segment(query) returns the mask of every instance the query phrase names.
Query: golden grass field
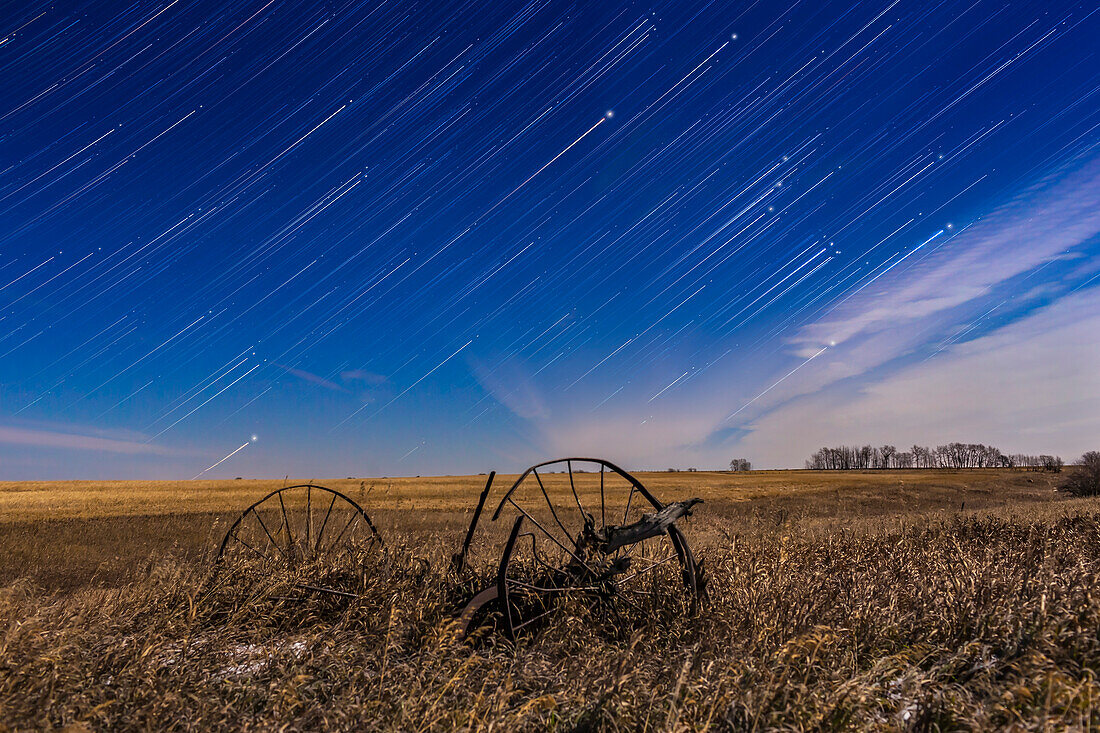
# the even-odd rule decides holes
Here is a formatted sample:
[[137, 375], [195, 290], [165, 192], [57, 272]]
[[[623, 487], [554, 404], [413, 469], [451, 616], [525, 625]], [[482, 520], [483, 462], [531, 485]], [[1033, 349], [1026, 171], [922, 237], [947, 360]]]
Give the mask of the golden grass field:
[[[387, 543], [386, 551], [325, 567], [326, 582], [356, 595], [296, 602], [209, 572], [213, 551], [235, 514], [283, 481], [0, 483], [0, 730], [258, 729], [431, 730], [892, 730], [1089, 729], [1100, 724], [1100, 504], [1056, 492], [1057, 475], [1004, 470], [831, 472], [647, 473], [637, 475], [662, 501], [700, 497], [706, 501], [682, 527], [707, 569], [707, 600], [695, 616], [685, 615], [673, 592], [653, 594], [645, 611], [612, 626], [585, 602], [568, 598], [546, 628], [512, 642], [491, 633], [461, 643], [448, 633], [449, 622], [467, 597], [490, 581], [504, 529], [484, 519], [470, 570], [460, 576], [448, 569], [486, 476], [317, 480], [352, 496], [367, 509]], [[497, 497], [514, 478], [501, 476], [494, 486]], [[292, 580], [273, 576], [266, 590]]]
[[[48, 590], [121, 582], [136, 568], [170, 557], [198, 560], [214, 548], [235, 514], [274, 488], [303, 480], [275, 480], [64, 482], [0, 482], [0, 584], [23, 577], [33, 579]], [[705, 530], [713, 525], [742, 522], [765, 513], [780, 513], [792, 520], [822, 520], [828, 525], [859, 523], [872, 519], [1064, 501], [1053, 489], [1055, 481], [1050, 474], [999, 470], [940, 471], [914, 470], [906, 471], [757, 471], [745, 474], [715, 472], [637, 473], [637, 477], [663, 502], [696, 497], [706, 500], [695, 521]], [[367, 509], [384, 537], [393, 533], [415, 537], [440, 535], [452, 545], [458, 544], [487, 476], [311, 480], [347, 494]], [[493, 496], [510, 486], [517, 476], [497, 475]]]

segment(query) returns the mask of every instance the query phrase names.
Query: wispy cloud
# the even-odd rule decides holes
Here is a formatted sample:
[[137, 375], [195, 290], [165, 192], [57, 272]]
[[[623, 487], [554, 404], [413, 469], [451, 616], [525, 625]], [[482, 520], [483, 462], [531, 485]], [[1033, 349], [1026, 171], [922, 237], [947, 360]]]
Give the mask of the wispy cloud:
[[389, 381], [386, 376], [363, 370], [350, 370], [341, 372], [341, 379], [350, 382], [360, 382], [372, 386], [377, 386], [385, 384]]
[[472, 372], [483, 388], [497, 401], [519, 417], [532, 420], [544, 420], [550, 416], [549, 404], [537, 385], [531, 370], [517, 358], [498, 359], [491, 364], [472, 358], [469, 361]]
[[160, 455], [173, 455], [175, 451], [150, 443], [108, 438], [80, 433], [12, 426], [0, 426], [0, 444], [38, 447], [43, 448], [99, 452], [135, 455], [141, 454]]
[[[928, 441], [998, 436], [1004, 446], [1070, 450], [1080, 442], [1065, 420], [1080, 422], [1077, 406], [1100, 400], [1100, 380], [1080, 371], [1079, 364], [1100, 364], [1095, 335], [1100, 332], [1100, 301], [1093, 292], [1067, 297], [973, 341], [952, 345], [952, 336], [992, 303], [1014, 301], [1032, 308], [1045, 298], [1058, 298], [1059, 284], [1037, 279], [1021, 294], [1015, 292], [1021, 277], [1058, 260], [1075, 260], [1100, 231], [1100, 158], [1094, 157], [1070, 170], [1062, 170], [1017, 196], [905, 270], [889, 274], [817, 322], [804, 327], [793, 341], [800, 354], [813, 353], [824, 344], [835, 344], [824, 358], [776, 393], [754, 413], [741, 447], [777, 465], [788, 465], [809, 446], [827, 442], [903, 439], [899, 433]], [[934, 359], [922, 358], [936, 343], [946, 343]], [[1011, 440], [1026, 433], [1034, 436], [1031, 442]]]
[[284, 365], [283, 364], [273, 363], [273, 365], [302, 380], [329, 390], [346, 393], [351, 391], [343, 386], [318, 375], [305, 370]]
[[828, 390], [787, 403], [756, 420], [738, 448], [764, 465], [790, 465], [822, 445], [841, 443], [896, 443], [902, 447], [918, 442], [924, 445], [957, 440], [984, 441], [1010, 451], [1063, 453], [1068, 459], [1100, 446], [1100, 338], [1100, 287], [1061, 299], [1019, 321], [967, 343], [955, 345], [933, 359], [913, 364], [881, 379], [864, 383], [856, 391]]
[[852, 378], [873, 378], [873, 371], [919, 353], [930, 345], [946, 338], [996, 299], [1008, 300], [1017, 297], [1013, 284], [1019, 277], [1072, 254], [1069, 250], [1086, 244], [1100, 232], [1100, 157], [1093, 157], [1069, 170], [1062, 170], [1021, 193], [939, 247], [923, 259], [889, 273], [821, 319], [804, 327], [791, 341], [798, 357], [806, 358], [829, 344], [829, 351], [808, 368], [757, 403], [747, 417], [754, 417], [799, 395], [811, 394]]
[[[791, 358], [763, 373], [751, 358], [742, 358], [649, 405], [625, 399], [594, 414], [564, 413], [555, 404], [555, 418], [543, 427], [549, 445], [557, 449], [584, 443], [635, 465], [721, 465], [734, 453], [749, 455], [758, 465], [793, 466], [822, 442], [971, 439], [997, 440], [1006, 448], [1078, 451], [1081, 425], [1100, 435], [1084, 406], [1100, 401], [1100, 382], [1076, 365], [1100, 363], [1095, 334], [1100, 332], [1100, 298], [1084, 289], [1075, 295], [1042, 269], [1063, 259], [1065, 270], [1088, 272], [1089, 256], [1078, 268], [1074, 264], [1100, 233], [1100, 157], [1093, 156], [1052, 174], [953, 236], [943, 235], [812, 324], [805, 325], [788, 343]], [[981, 315], [999, 302], [1012, 303], [1013, 317], [969, 331]]]
[[1069, 251], [1100, 232], [1100, 158], [1094, 157], [1072, 171], [1059, 171], [1014, 198], [934, 250], [932, 254], [909, 268], [892, 273], [851, 299], [826, 318], [805, 327], [794, 340], [806, 350], [815, 350], [827, 342], [841, 345], [857, 338], [917, 325], [992, 292], [997, 286], [1048, 262], [1066, 257]]

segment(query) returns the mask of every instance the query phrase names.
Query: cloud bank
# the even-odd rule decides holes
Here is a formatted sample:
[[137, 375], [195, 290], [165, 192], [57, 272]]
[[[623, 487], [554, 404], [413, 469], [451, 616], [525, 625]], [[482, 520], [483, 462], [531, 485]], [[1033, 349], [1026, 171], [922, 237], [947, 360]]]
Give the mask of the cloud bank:
[[737, 448], [763, 465], [791, 465], [793, 457], [806, 456], [825, 444], [848, 443], [934, 444], [956, 440], [986, 442], [1008, 451], [1060, 453], [1069, 458], [1100, 448], [1100, 305], [1100, 290], [1095, 289], [1061, 299], [1031, 316], [968, 343], [959, 344], [932, 359], [902, 369], [880, 380], [867, 383], [853, 394], [830, 389], [790, 402], [758, 418]]
[[[566, 452], [581, 443], [637, 466], [690, 465], [721, 467], [734, 455], [750, 457], [758, 467], [793, 467], [819, 446], [830, 443], [982, 440], [1007, 450], [1057, 452], [1073, 457], [1100, 440], [1100, 380], [1096, 366], [1100, 364], [1100, 288], [1069, 295], [1049, 264], [1084, 259], [1076, 273], [1094, 272], [1096, 236], [1100, 235], [1100, 157], [1092, 155], [1045, 177], [953, 236], [940, 236], [847, 296], [822, 317], [800, 329], [788, 342], [789, 356], [769, 373], [747, 380], [743, 362], [677, 392], [658, 407], [629, 403], [610, 415], [556, 415], [541, 426], [550, 452]], [[825, 346], [827, 350], [781, 383], [775, 381]], [[983, 315], [998, 309], [1014, 314], [995, 325], [983, 320]], [[753, 389], [733, 391], [732, 385], [755, 384]]]

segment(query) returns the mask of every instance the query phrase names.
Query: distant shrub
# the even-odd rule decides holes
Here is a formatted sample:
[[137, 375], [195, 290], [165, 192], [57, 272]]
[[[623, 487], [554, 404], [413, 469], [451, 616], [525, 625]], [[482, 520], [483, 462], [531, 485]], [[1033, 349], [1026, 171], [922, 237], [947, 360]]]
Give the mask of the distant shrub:
[[1089, 451], [1084, 454], [1075, 464], [1059, 488], [1076, 496], [1095, 496], [1100, 495], [1100, 451]]

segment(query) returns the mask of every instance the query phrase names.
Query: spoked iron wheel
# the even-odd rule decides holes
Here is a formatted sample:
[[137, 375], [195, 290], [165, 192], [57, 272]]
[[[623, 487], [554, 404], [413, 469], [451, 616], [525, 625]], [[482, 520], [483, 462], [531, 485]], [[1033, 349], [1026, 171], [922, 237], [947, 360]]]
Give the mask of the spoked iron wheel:
[[547, 462], [528, 469], [504, 496], [494, 515], [494, 521], [505, 511], [516, 516], [498, 568], [497, 590], [503, 630], [511, 637], [549, 617], [567, 596], [584, 594], [584, 602], [620, 629], [647, 618], [659, 608], [668, 608], [670, 598], [679, 598], [684, 611], [693, 613], [700, 595], [696, 564], [684, 535], [672, 524], [656, 535], [637, 540], [630, 529], [646, 526], [664, 506], [635, 477], [602, 459], [574, 458]]
[[[369, 517], [359, 504], [339, 491], [311, 484], [301, 484], [273, 491], [244, 510], [227, 532], [220, 546], [215, 563], [220, 567], [231, 568], [246, 575], [269, 576], [280, 571], [297, 571], [302, 579], [294, 584], [298, 590], [352, 595], [320, 585], [319, 579], [326, 561], [372, 551], [381, 547], [381, 539]], [[311, 582], [311, 569], [317, 578]]]

